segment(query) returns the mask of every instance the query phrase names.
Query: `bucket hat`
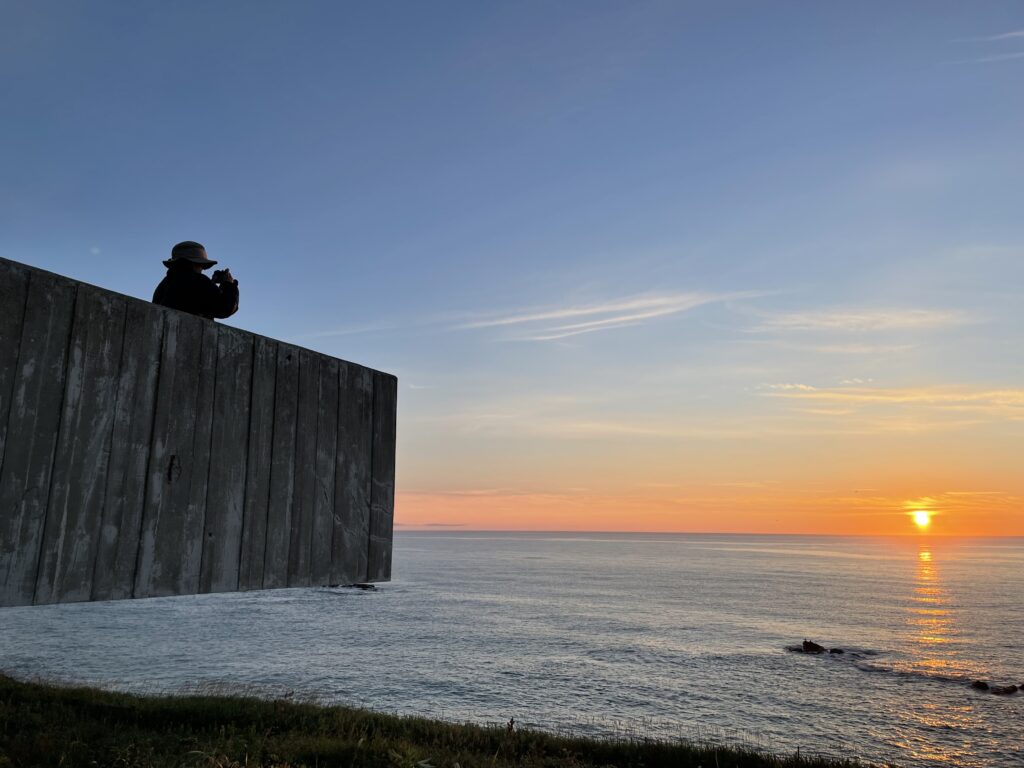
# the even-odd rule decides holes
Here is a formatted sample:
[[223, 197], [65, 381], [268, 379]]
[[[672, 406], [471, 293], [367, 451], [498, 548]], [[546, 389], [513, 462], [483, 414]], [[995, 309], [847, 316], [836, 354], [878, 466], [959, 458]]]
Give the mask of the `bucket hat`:
[[162, 262], [167, 268], [176, 262], [186, 261], [202, 265], [204, 269], [219, 263], [217, 261], [208, 259], [204, 246], [199, 243], [192, 241], [184, 241], [175, 245], [172, 250], [170, 259]]

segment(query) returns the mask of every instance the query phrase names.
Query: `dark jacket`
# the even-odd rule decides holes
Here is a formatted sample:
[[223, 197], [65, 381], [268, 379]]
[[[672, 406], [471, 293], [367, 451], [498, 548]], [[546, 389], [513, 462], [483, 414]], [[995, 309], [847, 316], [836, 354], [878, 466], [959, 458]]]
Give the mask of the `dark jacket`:
[[226, 283], [218, 285], [201, 273], [193, 271], [190, 267], [184, 265], [168, 267], [167, 274], [157, 287], [153, 297], [153, 303], [204, 317], [208, 319], [228, 317], [238, 310], [239, 292], [237, 284]]

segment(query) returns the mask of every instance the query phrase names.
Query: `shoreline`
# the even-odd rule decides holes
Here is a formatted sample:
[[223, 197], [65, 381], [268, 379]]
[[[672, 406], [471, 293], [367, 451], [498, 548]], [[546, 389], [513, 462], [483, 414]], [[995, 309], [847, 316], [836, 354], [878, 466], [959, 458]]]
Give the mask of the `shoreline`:
[[604, 739], [559, 735], [515, 727], [459, 724], [419, 717], [391, 715], [364, 709], [234, 695], [194, 695], [172, 696], [128, 694], [89, 687], [22, 681], [0, 673], [0, 767], [41, 765], [84, 766], [204, 766], [231, 767], [370, 766], [413, 768], [524, 766], [550, 768], [582, 768], [614, 765], [650, 768], [685, 766], [735, 766], [739, 768], [857, 768], [857, 761], [801, 755], [783, 756], [747, 748], [654, 740]]

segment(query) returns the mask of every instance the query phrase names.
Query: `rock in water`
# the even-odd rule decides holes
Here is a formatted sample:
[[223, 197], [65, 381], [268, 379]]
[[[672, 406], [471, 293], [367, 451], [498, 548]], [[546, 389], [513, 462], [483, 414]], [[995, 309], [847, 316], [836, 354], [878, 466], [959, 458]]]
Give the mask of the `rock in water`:
[[843, 654], [845, 653], [844, 649], [838, 648], [831, 648], [833, 649], [829, 649], [829, 653], [832, 654]]
[[979, 680], [975, 680], [970, 686], [972, 689], [985, 691], [989, 690], [989, 686], [986, 682]]
[[998, 695], [1008, 695], [1018, 692], [1018, 687], [1012, 684], [1005, 686], [998, 686], [990, 688], [990, 693]]
[[802, 643], [802, 651], [805, 653], [810, 653], [819, 654], [825, 652], [826, 648], [810, 640], [804, 639]]

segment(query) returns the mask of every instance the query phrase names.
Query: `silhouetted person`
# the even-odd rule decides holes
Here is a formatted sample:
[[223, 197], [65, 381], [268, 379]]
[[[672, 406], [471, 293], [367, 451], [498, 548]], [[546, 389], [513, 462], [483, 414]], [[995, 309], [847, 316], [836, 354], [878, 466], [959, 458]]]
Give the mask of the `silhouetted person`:
[[174, 245], [170, 259], [163, 262], [167, 268], [167, 274], [156, 288], [153, 298], [153, 303], [204, 317], [209, 319], [229, 317], [237, 311], [239, 299], [238, 283], [227, 269], [214, 271], [212, 280], [201, 273], [218, 262], [208, 259], [205, 249], [201, 244], [191, 241], [185, 241]]

